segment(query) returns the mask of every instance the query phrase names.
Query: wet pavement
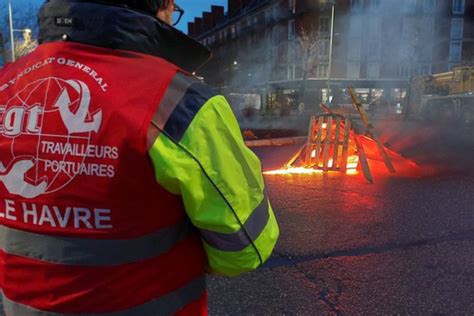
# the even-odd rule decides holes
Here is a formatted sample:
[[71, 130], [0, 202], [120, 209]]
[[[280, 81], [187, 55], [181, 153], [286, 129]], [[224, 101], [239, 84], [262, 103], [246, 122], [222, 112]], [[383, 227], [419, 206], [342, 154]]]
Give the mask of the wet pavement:
[[[430, 126], [397, 122], [384, 122], [378, 129], [381, 138], [397, 151], [417, 162], [422, 167], [423, 175], [390, 177], [382, 170], [374, 170], [375, 184], [368, 184], [361, 176], [319, 175], [266, 175], [267, 188], [281, 228], [281, 237], [274, 254], [265, 266], [259, 270], [236, 278], [209, 277], [210, 315], [292, 315], [337, 314], [374, 315], [386, 314], [441, 315], [465, 315], [474, 313], [474, 169], [472, 165], [474, 151], [474, 130], [452, 128], [446, 131]], [[255, 149], [261, 158], [265, 170], [278, 169], [298, 146]]]

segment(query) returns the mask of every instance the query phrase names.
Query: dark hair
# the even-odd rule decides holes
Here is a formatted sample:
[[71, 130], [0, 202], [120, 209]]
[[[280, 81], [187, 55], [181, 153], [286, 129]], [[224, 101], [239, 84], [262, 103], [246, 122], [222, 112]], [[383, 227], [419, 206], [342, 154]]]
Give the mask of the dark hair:
[[168, 7], [172, 0], [105, 0], [105, 2], [107, 2], [124, 5], [128, 6], [128, 7], [155, 14], [160, 10], [166, 9]]

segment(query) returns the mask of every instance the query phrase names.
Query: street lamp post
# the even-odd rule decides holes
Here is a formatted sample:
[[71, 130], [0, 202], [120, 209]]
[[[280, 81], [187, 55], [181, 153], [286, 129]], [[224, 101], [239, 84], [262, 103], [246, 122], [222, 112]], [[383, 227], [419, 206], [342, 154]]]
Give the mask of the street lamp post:
[[328, 72], [327, 76], [328, 78], [327, 82], [328, 92], [328, 102], [330, 97], [331, 83], [331, 79], [332, 59], [333, 44], [334, 30], [335, 10], [335, 0], [333, 0], [332, 3], [332, 7], [331, 12], [332, 10], [331, 19], [330, 42], [329, 53], [329, 57]]
[[11, 55], [13, 63], [15, 60], [15, 54], [14, 37], [13, 20], [12, 11], [11, 0], [8, 0], [9, 21], [10, 31], [11, 50]]

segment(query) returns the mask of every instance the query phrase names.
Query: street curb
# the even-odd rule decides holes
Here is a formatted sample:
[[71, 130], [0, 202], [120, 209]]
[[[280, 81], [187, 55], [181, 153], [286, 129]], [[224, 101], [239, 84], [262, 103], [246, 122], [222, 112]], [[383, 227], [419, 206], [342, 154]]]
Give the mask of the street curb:
[[296, 137], [278, 138], [269, 139], [255, 140], [246, 141], [245, 144], [249, 147], [260, 147], [275, 146], [279, 146], [295, 144], [304, 143], [307, 139], [307, 137], [303, 136], [299, 137]]

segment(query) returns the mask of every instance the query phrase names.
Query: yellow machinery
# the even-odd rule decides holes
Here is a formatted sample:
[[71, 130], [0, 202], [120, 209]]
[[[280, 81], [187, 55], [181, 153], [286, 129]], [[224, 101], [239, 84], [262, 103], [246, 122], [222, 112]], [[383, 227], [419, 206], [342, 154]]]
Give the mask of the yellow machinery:
[[474, 124], [474, 67], [466, 67], [454, 67], [453, 71], [426, 76], [416, 77], [412, 78], [407, 97], [406, 105], [404, 110], [407, 117], [419, 118], [425, 120], [435, 121], [450, 120], [466, 124]]

